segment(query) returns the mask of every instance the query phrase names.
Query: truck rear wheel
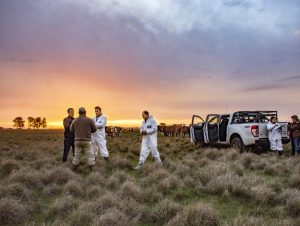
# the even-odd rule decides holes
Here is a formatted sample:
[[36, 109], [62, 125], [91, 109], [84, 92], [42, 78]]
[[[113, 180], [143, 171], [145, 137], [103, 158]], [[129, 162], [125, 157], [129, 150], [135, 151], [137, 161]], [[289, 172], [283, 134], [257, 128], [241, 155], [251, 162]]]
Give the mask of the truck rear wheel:
[[244, 151], [244, 145], [242, 139], [239, 137], [238, 136], [234, 137], [231, 141], [231, 147], [232, 147], [237, 150], [241, 153], [245, 152]]

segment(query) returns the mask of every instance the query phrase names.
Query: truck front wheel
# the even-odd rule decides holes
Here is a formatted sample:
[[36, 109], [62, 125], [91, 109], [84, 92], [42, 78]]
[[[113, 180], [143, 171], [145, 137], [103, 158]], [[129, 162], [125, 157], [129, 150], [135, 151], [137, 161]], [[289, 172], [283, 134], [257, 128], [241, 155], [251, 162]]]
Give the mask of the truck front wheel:
[[243, 153], [244, 149], [244, 145], [242, 139], [239, 137], [238, 136], [234, 137], [231, 141], [231, 147], [232, 147], [237, 150], [241, 153]]

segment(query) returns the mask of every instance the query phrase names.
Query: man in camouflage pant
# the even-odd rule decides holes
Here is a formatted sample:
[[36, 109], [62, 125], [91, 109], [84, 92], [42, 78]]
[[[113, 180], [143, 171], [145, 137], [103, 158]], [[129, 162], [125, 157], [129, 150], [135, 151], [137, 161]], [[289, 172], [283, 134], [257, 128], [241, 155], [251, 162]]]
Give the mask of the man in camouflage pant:
[[71, 125], [70, 130], [74, 135], [75, 137], [75, 154], [72, 162], [74, 171], [77, 168], [80, 163], [80, 159], [81, 153], [85, 153], [87, 157], [87, 162], [88, 166], [92, 169], [92, 168], [95, 164], [95, 156], [92, 148], [91, 135], [93, 133], [97, 131], [96, 126], [93, 120], [87, 117], [86, 116], [86, 112], [85, 108], [81, 107], [80, 109], [79, 107], [79, 117], [74, 120]]

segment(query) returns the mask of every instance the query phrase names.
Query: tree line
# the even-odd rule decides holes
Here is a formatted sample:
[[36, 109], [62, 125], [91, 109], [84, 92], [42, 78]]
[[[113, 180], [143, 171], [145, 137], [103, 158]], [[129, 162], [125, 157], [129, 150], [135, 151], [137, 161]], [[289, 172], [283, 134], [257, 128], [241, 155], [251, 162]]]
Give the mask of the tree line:
[[[27, 120], [27, 127], [30, 128], [36, 129], [43, 128], [47, 128], [47, 122], [45, 117], [28, 117]], [[25, 128], [25, 121], [22, 116], [21, 118], [19, 115], [19, 117], [15, 117], [13, 121], [13, 127], [18, 128], [16, 129], [21, 129]]]

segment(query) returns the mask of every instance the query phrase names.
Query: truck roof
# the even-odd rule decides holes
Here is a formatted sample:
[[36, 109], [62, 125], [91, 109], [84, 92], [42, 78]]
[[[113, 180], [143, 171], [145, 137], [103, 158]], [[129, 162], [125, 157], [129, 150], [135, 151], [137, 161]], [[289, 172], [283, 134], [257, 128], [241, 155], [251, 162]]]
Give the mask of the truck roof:
[[256, 111], [238, 111], [236, 112], [243, 113], [277, 113], [277, 111], [267, 111], [263, 110], [265, 111], [258, 110]]
[[237, 113], [241, 115], [260, 115], [269, 116], [276, 115], [277, 117], [277, 111], [239, 111], [232, 113], [235, 114]]

